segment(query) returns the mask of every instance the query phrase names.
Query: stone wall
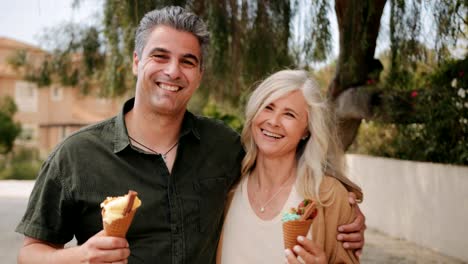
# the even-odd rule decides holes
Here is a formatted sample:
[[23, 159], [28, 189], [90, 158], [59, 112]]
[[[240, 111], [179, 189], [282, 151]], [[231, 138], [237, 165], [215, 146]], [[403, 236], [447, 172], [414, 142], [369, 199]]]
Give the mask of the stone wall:
[[359, 155], [347, 154], [348, 170], [350, 178], [362, 187], [364, 194], [364, 201], [360, 206], [367, 218], [366, 222], [367, 226], [378, 230], [391, 236], [404, 239], [432, 249], [444, 254], [458, 258], [464, 261], [468, 261], [468, 167], [400, 160]]

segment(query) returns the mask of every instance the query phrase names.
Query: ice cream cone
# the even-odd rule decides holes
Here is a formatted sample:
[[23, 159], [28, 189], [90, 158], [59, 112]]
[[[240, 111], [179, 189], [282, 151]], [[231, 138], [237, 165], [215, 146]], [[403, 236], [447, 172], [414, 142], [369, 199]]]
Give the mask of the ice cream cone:
[[128, 230], [131, 224], [134, 217], [136, 211], [141, 204], [141, 200], [137, 197], [137, 192], [129, 190], [128, 194], [124, 196], [114, 197], [107, 197], [101, 204], [102, 211], [101, 211], [104, 230], [106, 231], [107, 235], [125, 238]]
[[312, 222], [312, 220], [304, 220], [306, 221], [300, 220], [302, 221], [288, 221], [283, 223], [283, 231], [284, 245], [285, 249], [292, 249], [295, 244], [296, 246], [297, 242], [297, 237], [300, 236], [306, 236], [308, 232]]
[[131, 210], [127, 215], [122, 218], [117, 219], [111, 222], [110, 224], [104, 221], [103, 222], [103, 226], [105, 231], [108, 236], [113, 236], [125, 238], [128, 230], [131, 224], [136, 211], [137, 210]]

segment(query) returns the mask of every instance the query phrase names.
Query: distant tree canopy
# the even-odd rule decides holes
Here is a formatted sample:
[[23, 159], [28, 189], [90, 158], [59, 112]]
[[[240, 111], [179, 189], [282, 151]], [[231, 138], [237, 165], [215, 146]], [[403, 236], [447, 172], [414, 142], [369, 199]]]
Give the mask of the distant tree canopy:
[[[122, 94], [134, 90], [134, 80], [130, 68], [132, 57], [135, 28], [142, 17], [148, 11], [168, 5], [182, 5], [205, 19], [209, 26], [212, 38], [211, 47], [201, 91], [223, 105], [229, 105], [234, 109], [242, 108], [253, 84], [267, 75], [282, 68], [304, 66], [330, 59], [332, 47], [330, 14], [333, 4], [338, 23], [339, 37], [339, 50], [334, 78], [328, 85], [328, 94], [335, 104], [337, 114], [340, 119], [340, 134], [345, 149], [353, 142], [362, 119], [382, 118], [394, 122], [396, 117], [390, 112], [377, 111], [381, 105], [392, 105], [392, 101], [386, 102], [385, 92], [405, 85], [417, 61], [424, 60], [423, 38], [421, 29], [424, 23], [433, 23], [434, 39], [433, 49], [441, 63], [447, 56], [449, 47], [453, 46], [460, 37], [464, 37], [468, 18], [467, 12], [468, 4], [467, 0], [437, 0], [431, 1], [411, 0], [334, 0], [277, 0], [167, 0], [153, 1], [103, 0], [103, 17], [102, 24], [70, 31], [68, 41], [57, 46], [49, 60], [44, 65], [50, 70], [34, 71], [39, 73], [60, 74], [48, 79], [75, 85], [84, 89], [91, 84], [99, 84], [104, 94], [109, 96]], [[381, 22], [389, 28], [390, 70], [385, 80], [379, 80], [383, 67], [381, 62], [374, 57], [378, 34], [382, 31]], [[80, 51], [83, 57], [80, 63], [73, 64], [72, 55]], [[381, 20], [385, 5], [390, 9], [388, 21]], [[75, 5], [84, 0], [75, 0]], [[399, 100], [397, 95], [392, 100]]]
[[19, 123], [13, 121], [13, 116], [17, 110], [15, 103], [11, 97], [0, 97], [0, 136], [1, 134], [0, 141], [0, 154], [4, 154], [9, 153], [12, 149], [16, 138], [21, 131], [21, 127]]

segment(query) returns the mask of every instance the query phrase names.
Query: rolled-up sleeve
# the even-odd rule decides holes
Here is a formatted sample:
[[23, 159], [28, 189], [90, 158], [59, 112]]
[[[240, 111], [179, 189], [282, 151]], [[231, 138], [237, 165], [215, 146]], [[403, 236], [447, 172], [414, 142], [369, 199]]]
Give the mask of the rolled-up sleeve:
[[16, 229], [16, 232], [22, 233], [26, 236], [56, 244], [64, 244], [73, 239], [74, 212], [69, 193], [69, 188], [61, 177], [60, 168], [57, 161], [52, 158], [43, 164], [35, 183], [33, 190], [30, 196], [26, 211], [22, 219]]

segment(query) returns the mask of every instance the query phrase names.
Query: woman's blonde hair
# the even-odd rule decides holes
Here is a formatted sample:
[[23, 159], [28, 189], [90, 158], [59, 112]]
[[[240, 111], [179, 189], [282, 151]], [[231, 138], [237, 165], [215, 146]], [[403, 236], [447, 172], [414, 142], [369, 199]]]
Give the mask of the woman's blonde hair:
[[305, 198], [316, 198], [320, 200], [318, 196], [320, 184], [325, 174], [337, 178], [351, 191], [355, 192], [358, 198], [362, 197], [361, 189], [347, 178], [344, 173], [345, 167], [344, 154], [338, 142], [335, 126], [328, 103], [322, 96], [319, 86], [316, 81], [309, 77], [306, 71], [300, 70], [283, 70], [273, 74], [262, 82], [255, 90], [250, 97], [245, 110], [245, 124], [242, 133], [242, 140], [246, 153], [242, 163], [241, 173], [243, 178], [249, 175], [255, 167], [257, 155], [257, 147], [252, 136], [252, 122], [264, 107], [287, 94], [297, 90], [301, 91], [307, 103], [308, 123], [309, 136], [299, 143], [296, 154], [297, 166], [297, 191]]

